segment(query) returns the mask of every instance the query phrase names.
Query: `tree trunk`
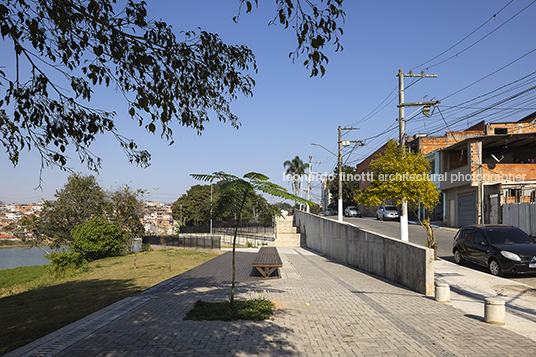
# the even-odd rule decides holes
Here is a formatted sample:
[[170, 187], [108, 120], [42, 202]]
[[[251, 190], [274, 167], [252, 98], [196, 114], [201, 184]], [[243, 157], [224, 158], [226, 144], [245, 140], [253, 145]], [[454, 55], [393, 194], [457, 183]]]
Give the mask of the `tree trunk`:
[[429, 212], [430, 211], [426, 210], [426, 215], [425, 219], [423, 219], [421, 223], [425, 229], [427, 234], [427, 247], [428, 247], [434, 250], [434, 259], [437, 259], [437, 255], [438, 245], [436, 242], [435, 236], [435, 232], [432, 226], [431, 225], [429, 217]]
[[[233, 239], [232, 258], [232, 285], [231, 290], [230, 305], [232, 309], [234, 306], [235, 284], [236, 279], [235, 258], [236, 241], [239, 225], [239, 221], [237, 218], [236, 222], [234, 235]], [[245, 204], [248, 192], [247, 189], [244, 193], [244, 196], [240, 206], [238, 214], [241, 212]]]

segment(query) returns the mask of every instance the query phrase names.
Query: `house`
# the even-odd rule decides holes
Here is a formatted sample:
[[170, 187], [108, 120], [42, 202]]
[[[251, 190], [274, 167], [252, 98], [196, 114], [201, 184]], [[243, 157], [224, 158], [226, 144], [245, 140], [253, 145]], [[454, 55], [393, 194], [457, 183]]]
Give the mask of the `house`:
[[[431, 167], [430, 171], [433, 182], [442, 193], [439, 204], [431, 213], [431, 220], [441, 220], [449, 226], [459, 226], [476, 223], [501, 223], [501, 204], [513, 202], [534, 202], [534, 185], [536, 181], [536, 123], [536, 111], [516, 122], [490, 123], [480, 122], [462, 131], [447, 131], [443, 136], [430, 136], [426, 134], [416, 134], [406, 140], [409, 151], [422, 153], [430, 163]], [[370, 163], [379, 155], [385, 152], [386, 144], [356, 166], [356, 172], [362, 175], [370, 171]], [[365, 190], [370, 183], [361, 180], [359, 190]]]
[[501, 223], [501, 208], [502, 203], [519, 202], [536, 202], [536, 133], [534, 129], [534, 124], [519, 122], [517, 123], [490, 124], [485, 127], [488, 135], [484, 135], [465, 139], [440, 150], [441, 170], [441, 176], [440, 188], [443, 193], [445, 205], [445, 214], [444, 221], [447, 225], [457, 227], [469, 224]]

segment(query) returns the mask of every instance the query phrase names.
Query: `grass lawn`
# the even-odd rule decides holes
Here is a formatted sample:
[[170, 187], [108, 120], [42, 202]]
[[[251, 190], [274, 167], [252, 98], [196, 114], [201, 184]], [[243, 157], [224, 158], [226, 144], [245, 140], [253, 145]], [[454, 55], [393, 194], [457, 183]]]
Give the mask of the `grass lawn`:
[[48, 273], [46, 267], [38, 266], [0, 270], [0, 356], [50, 333], [109, 305], [186, 271], [215, 257], [218, 254], [181, 250], [169, 249], [141, 253], [119, 257], [108, 258], [92, 262], [88, 271], [69, 276], [55, 277]]

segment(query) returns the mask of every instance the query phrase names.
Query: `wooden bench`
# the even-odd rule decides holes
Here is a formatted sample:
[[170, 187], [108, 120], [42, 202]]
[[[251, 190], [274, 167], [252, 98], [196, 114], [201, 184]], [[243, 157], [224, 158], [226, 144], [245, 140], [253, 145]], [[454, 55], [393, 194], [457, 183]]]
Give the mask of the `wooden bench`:
[[256, 268], [262, 275], [265, 278], [267, 278], [275, 272], [277, 272], [277, 276], [274, 276], [280, 278], [279, 269], [282, 265], [282, 262], [276, 247], [272, 247], [262, 246], [254, 259], [252, 266]]

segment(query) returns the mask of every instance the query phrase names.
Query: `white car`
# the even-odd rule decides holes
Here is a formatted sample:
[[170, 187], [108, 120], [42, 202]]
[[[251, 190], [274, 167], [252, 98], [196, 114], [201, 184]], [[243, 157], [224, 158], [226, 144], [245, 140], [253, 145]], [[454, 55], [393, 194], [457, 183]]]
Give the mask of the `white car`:
[[399, 213], [396, 207], [395, 206], [385, 205], [380, 205], [377, 211], [376, 216], [378, 220], [398, 220], [399, 218]]
[[361, 217], [360, 210], [354, 206], [348, 206], [344, 211], [344, 216], [349, 217]]

